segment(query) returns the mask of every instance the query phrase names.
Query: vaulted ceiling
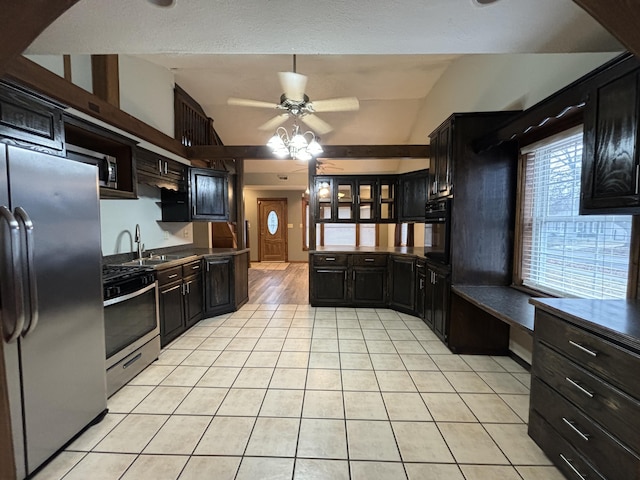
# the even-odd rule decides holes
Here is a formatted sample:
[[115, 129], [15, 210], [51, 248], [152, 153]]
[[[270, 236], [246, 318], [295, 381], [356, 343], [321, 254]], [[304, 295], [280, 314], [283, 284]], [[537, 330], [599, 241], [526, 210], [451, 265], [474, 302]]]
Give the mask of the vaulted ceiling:
[[476, 54], [607, 52], [623, 50], [620, 44], [593, 19], [570, 0], [499, 0], [485, 4], [476, 0], [393, 0], [365, 2], [276, 0], [257, 2], [253, 0], [176, 0], [171, 8], [161, 8], [146, 0], [81, 0], [43, 32], [26, 51], [31, 54], [71, 54], [112, 53], [134, 55], [172, 70], [177, 83], [198, 101], [215, 121], [216, 129], [227, 145], [263, 144], [270, 134], [256, 128], [278, 112], [263, 109], [228, 106], [225, 100], [230, 96], [254, 99], [277, 103], [282, 92], [276, 72], [291, 70], [293, 54], [297, 54], [297, 71], [309, 77], [306, 92], [312, 100], [346, 96], [358, 96], [361, 107], [358, 112], [324, 113], [320, 116], [335, 128], [322, 138], [326, 144], [408, 144], [429, 91], [449, 66], [463, 55]]

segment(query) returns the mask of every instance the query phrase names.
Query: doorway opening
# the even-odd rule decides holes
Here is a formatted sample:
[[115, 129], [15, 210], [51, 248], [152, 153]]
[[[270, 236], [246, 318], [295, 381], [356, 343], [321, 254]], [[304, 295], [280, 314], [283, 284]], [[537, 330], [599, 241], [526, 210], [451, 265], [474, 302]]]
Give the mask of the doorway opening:
[[260, 262], [288, 262], [288, 239], [287, 198], [258, 198], [258, 221], [259, 225], [258, 232], [258, 258]]

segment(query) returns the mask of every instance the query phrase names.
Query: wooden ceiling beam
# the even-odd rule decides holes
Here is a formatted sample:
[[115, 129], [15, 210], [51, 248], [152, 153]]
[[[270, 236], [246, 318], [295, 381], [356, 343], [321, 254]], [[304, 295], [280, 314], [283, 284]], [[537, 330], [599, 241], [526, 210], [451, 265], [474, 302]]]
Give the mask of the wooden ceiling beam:
[[[318, 158], [347, 158], [351, 159], [360, 158], [428, 158], [430, 154], [429, 145], [363, 145], [345, 146], [323, 145], [323, 152]], [[219, 158], [269, 159], [270, 160], [275, 158], [270, 148], [266, 146], [196, 146], [187, 148], [187, 156], [191, 159], [209, 160]]]
[[619, 41], [631, 52], [640, 57], [640, 29], [637, 28], [640, 23], [640, 9], [637, 0], [572, 0], [602, 25]]
[[2, 20], [0, 24], [2, 31], [2, 42], [0, 42], [0, 76], [6, 71], [7, 67], [13, 59], [24, 51], [43, 30], [79, 0], [23, 0], [19, 1], [11, 0], [1, 0], [0, 5], [0, 11], [2, 11]]

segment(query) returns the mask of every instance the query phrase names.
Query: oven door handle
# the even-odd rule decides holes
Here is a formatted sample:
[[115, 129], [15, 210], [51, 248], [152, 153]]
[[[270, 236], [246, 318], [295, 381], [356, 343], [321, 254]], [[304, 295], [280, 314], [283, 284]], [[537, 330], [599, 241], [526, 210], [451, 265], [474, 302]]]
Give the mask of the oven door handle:
[[148, 285], [143, 288], [128, 294], [121, 296], [117, 297], [104, 301], [104, 307], [123, 302], [144, 294], [145, 293], [156, 288], [157, 286], [157, 280], [151, 284]]

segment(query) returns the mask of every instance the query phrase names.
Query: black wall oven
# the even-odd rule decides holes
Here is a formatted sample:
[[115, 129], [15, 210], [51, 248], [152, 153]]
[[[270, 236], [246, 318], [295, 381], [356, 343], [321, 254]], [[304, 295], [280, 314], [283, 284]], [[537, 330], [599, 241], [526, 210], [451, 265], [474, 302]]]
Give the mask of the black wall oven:
[[159, 311], [157, 282], [153, 272], [143, 268], [111, 266], [106, 268], [112, 273], [106, 273], [103, 269], [105, 341], [106, 345], [107, 394], [111, 396], [158, 357], [160, 351], [159, 328]]
[[451, 207], [452, 199], [448, 198], [447, 199], [428, 202], [426, 206], [425, 217], [425, 246], [424, 251], [425, 257], [429, 260], [446, 265], [450, 265], [451, 255], [450, 249], [451, 241]]

